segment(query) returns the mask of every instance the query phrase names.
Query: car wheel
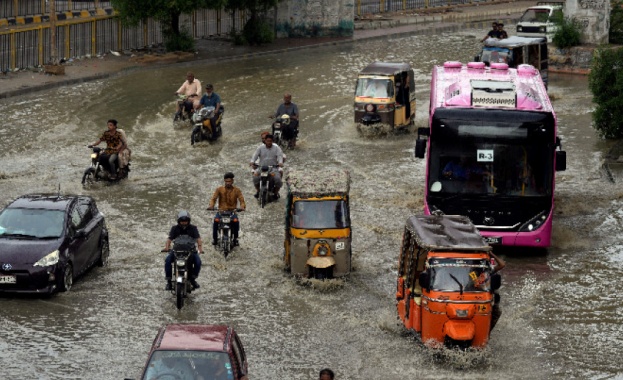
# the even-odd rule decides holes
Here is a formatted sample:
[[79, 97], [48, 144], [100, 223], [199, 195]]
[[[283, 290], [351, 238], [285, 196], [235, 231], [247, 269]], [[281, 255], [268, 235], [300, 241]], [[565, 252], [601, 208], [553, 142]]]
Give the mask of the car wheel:
[[67, 263], [63, 271], [63, 273], [60, 279], [59, 290], [62, 292], [66, 292], [70, 290], [72, 286], [73, 282], [73, 268], [71, 263]]
[[110, 252], [109, 251], [109, 243], [108, 239], [104, 239], [101, 246], [99, 260], [98, 258], [97, 265], [101, 267], [102, 267], [107, 265], [109, 257]]

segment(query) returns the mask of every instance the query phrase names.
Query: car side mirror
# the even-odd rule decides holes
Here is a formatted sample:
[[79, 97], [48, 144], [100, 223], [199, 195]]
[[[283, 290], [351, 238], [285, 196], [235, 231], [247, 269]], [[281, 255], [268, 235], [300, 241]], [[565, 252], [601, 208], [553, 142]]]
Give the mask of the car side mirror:
[[556, 151], [556, 165], [555, 170], [558, 171], [565, 171], [566, 169], [566, 151], [559, 150], [561, 151]]
[[498, 273], [494, 273], [491, 277], [491, 290], [493, 291], [498, 290], [501, 286], [501, 275]]
[[415, 157], [417, 158], [421, 158], [421, 159], [425, 157], [426, 145], [427, 140], [419, 139], [417, 141], [416, 139], [415, 152]]
[[419, 276], [419, 283], [422, 289], [429, 289], [430, 287], [430, 276], [428, 272], [424, 271], [425, 272], [421, 272]]

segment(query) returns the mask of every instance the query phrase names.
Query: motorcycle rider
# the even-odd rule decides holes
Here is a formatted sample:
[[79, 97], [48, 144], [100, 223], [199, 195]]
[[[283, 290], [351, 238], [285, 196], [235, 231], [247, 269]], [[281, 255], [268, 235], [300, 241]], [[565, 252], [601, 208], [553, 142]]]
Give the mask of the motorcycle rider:
[[176, 122], [181, 116], [181, 106], [183, 106], [188, 114], [190, 114], [192, 110], [198, 106], [199, 97], [202, 92], [201, 90], [202, 88], [200, 81], [193, 76], [195, 75], [191, 72], [187, 72], [186, 77], [187, 79], [175, 93], [175, 95], [185, 94], [185, 100], [176, 102], [176, 113], [174, 119]]
[[[259, 168], [253, 172], [253, 182], [256, 189], [255, 198], [259, 198], [260, 172], [262, 166], [274, 166], [283, 167], [283, 152], [279, 146], [273, 143], [273, 135], [269, 134], [265, 136], [264, 143], [259, 146], [254, 153], [250, 161], [250, 166], [252, 167], [257, 166], [256, 162], [259, 158]], [[274, 187], [273, 192], [275, 198], [279, 198], [279, 191], [282, 185], [281, 176], [280, 172], [278, 170], [274, 170]]]
[[109, 119], [107, 122], [108, 129], [102, 134], [96, 142], [87, 146], [91, 148], [98, 145], [103, 141], [106, 141], [107, 146], [103, 153], [100, 154], [100, 162], [108, 162], [108, 165], [110, 173], [110, 180], [117, 180], [117, 173], [116, 162], [118, 158], [118, 155], [124, 147], [123, 140], [123, 136], [117, 129], [117, 120], [113, 119]]
[[[199, 232], [196, 226], [191, 224], [191, 219], [190, 215], [187, 211], [183, 210], [178, 213], [177, 225], [172, 226], [167, 240], [165, 244], [164, 251], [169, 251], [165, 261], [165, 275], [167, 283], [165, 290], [172, 290], [172, 262], [175, 256], [171, 248], [171, 242], [181, 235], [187, 235], [196, 240], [198, 251], [199, 253], [203, 253], [202, 242]], [[195, 251], [191, 256], [193, 264], [192, 276], [190, 278], [190, 282], [194, 289], [201, 287], [196, 281], [201, 268], [201, 260]]]
[[[214, 193], [208, 206], [208, 210], [213, 210], [217, 201], [218, 201], [218, 210], [231, 211], [232, 213], [231, 229], [233, 242], [234, 246], [238, 246], [239, 221], [235, 214], [237, 208], [244, 210], [246, 209], [246, 204], [241, 191], [238, 187], [233, 186], [234, 178], [234, 174], [229, 172], [224, 175], [224, 185], [217, 188]], [[218, 211], [214, 218], [213, 229], [213, 245], [218, 245], [218, 229], [220, 217], [220, 213]], [[237, 207], [239, 202], [240, 207]]]
[[273, 114], [269, 115], [269, 118], [278, 118], [285, 114], [289, 115], [289, 123], [284, 123], [282, 131], [284, 139], [289, 140], [289, 147], [292, 148], [296, 145], [296, 139], [298, 132], [298, 127], [300, 116], [299, 112], [298, 107], [295, 103], [291, 102], [292, 96], [290, 93], [286, 92], [283, 99], [284, 99], [283, 103], [278, 106], [277, 111]]
[[222, 110], [221, 103], [221, 99], [219, 95], [213, 91], [213, 84], [206, 84], [206, 92], [201, 98], [197, 107], [197, 108], [208, 107], [210, 106], [215, 107], [214, 111], [213, 116], [210, 120], [211, 129], [212, 135], [212, 139], [215, 139], [217, 136], [216, 128], [216, 124]]

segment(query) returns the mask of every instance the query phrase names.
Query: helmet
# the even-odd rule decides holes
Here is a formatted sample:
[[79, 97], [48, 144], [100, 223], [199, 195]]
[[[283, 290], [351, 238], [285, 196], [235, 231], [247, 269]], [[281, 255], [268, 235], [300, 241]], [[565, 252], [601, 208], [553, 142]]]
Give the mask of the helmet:
[[191, 219], [191, 217], [189, 213], [187, 211], [183, 210], [178, 213], [178, 217], [177, 222], [179, 223], [183, 221], [186, 221], [190, 223]]
[[284, 114], [281, 116], [282, 124], [287, 125], [289, 125], [290, 121], [290, 116], [288, 114]]

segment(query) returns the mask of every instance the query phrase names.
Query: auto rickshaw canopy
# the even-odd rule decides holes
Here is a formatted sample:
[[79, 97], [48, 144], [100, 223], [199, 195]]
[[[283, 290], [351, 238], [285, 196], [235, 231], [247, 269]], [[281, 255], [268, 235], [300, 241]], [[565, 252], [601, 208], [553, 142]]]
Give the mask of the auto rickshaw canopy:
[[413, 235], [419, 247], [432, 251], [444, 251], [449, 252], [454, 251], [480, 253], [489, 252], [493, 249], [487, 244], [468, 217], [456, 215], [416, 215], [409, 218], [406, 223], [406, 227]]
[[406, 63], [397, 63], [383, 62], [377, 61], [370, 64], [360, 71], [359, 75], [385, 75], [383, 76], [392, 75], [397, 75], [403, 72], [411, 70], [411, 66]]
[[287, 170], [285, 177], [289, 192], [294, 196], [300, 198], [322, 197], [331, 196], [340, 196], [349, 195], [350, 179], [349, 172], [341, 169], [325, 168], [320, 170], [316, 169], [293, 169], [291, 168]]
[[542, 37], [525, 37], [511, 36], [511, 37], [504, 39], [499, 40], [499, 39], [490, 38], [485, 41], [485, 46], [514, 49], [513, 48], [525, 46], [530, 45], [538, 45], [546, 43], [546, 39]]

